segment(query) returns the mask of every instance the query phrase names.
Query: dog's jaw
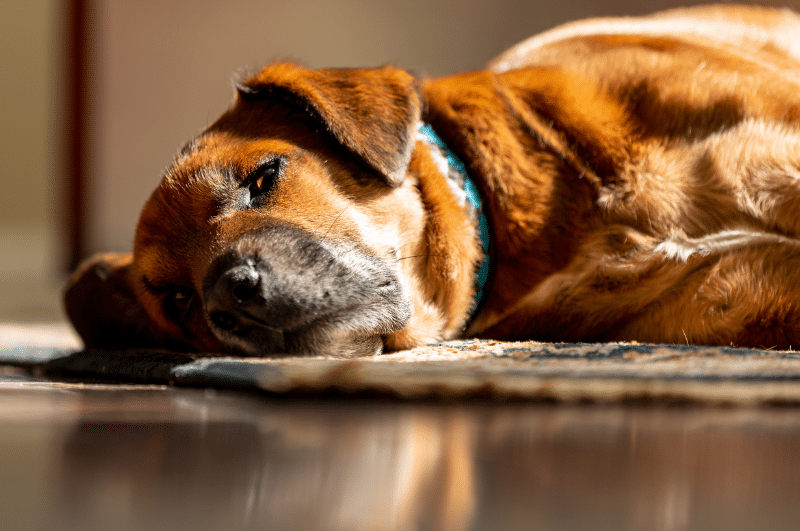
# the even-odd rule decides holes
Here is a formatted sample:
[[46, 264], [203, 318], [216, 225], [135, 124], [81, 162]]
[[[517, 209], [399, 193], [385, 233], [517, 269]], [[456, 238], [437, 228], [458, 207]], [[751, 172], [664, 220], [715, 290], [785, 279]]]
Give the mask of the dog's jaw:
[[381, 335], [374, 335], [356, 336], [346, 330], [329, 330], [312, 328], [301, 333], [287, 334], [285, 344], [288, 345], [286, 350], [294, 354], [302, 354], [308, 356], [332, 356], [344, 358], [361, 357], [377, 355], [383, 353], [383, 341]]
[[340, 330], [310, 327], [306, 329], [287, 332], [283, 332], [266, 329], [261, 329], [249, 339], [245, 339], [235, 334], [219, 330], [215, 332], [227, 351], [246, 357], [314, 356], [348, 358], [380, 355], [383, 351], [383, 338], [378, 334], [356, 336], [346, 330]]

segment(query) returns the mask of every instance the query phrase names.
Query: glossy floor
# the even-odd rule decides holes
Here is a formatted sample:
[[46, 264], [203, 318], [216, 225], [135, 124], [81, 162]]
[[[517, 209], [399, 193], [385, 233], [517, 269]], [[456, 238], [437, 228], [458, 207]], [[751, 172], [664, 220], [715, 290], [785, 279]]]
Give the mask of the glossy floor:
[[800, 409], [735, 409], [641, 406], [633, 407], [562, 406], [523, 404], [469, 404], [280, 400], [199, 390], [152, 387], [55, 384], [8, 374], [0, 380], [0, 514], [3, 529], [133, 530], [137, 529], [460, 530], [544, 529], [549, 530], [795, 530], [800, 522]]

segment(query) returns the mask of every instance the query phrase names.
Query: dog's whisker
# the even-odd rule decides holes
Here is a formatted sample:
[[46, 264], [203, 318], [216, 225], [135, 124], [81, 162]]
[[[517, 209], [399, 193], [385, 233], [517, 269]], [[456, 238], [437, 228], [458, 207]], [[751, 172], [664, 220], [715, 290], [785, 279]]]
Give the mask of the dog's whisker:
[[325, 241], [326, 240], [328, 235], [333, 228], [344, 213], [349, 209], [352, 204], [350, 204], [338, 213], [331, 224], [326, 231], [322, 237], [321, 241]]
[[397, 261], [405, 260], [408, 259], [424, 257], [430, 258], [437, 257], [445, 257], [445, 255], [435, 254], [420, 254], [418, 255], [414, 255], [401, 257], [397, 258]]

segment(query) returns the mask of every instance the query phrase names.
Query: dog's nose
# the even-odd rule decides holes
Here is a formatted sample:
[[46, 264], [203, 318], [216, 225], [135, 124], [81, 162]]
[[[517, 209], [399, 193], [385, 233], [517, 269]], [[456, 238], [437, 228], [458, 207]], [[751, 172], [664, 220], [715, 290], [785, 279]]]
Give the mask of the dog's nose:
[[250, 301], [257, 295], [260, 278], [259, 274], [251, 262], [228, 270], [224, 273], [218, 282], [226, 292], [230, 293], [235, 300], [240, 303], [245, 303]]
[[235, 266], [223, 272], [206, 295], [207, 303], [216, 309], [210, 312], [209, 316], [214, 325], [223, 330], [230, 331], [238, 326], [243, 310], [258, 297], [261, 279], [259, 272], [251, 260], [243, 264]]

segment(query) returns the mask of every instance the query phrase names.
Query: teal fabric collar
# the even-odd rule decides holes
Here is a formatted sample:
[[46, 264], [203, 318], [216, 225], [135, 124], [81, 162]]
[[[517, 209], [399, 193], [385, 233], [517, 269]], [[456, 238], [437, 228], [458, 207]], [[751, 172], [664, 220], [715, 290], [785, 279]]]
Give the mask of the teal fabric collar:
[[418, 130], [420, 139], [437, 148], [431, 151], [440, 167], [440, 171], [448, 178], [448, 182], [455, 193], [469, 209], [473, 219], [477, 218], [477, 225], [483, 252], [483, 258], [476, 277], [476, 293], [472, 311], [472, 317], [476, 313], [483, 299], [484, 289], [488, 281], [490, 265], [490, 236], [488, 222], [482, 208], [482, 201], [477, 188], [468, 175], [464, 165], [434, 131], [430, 124], [420, 123]]

